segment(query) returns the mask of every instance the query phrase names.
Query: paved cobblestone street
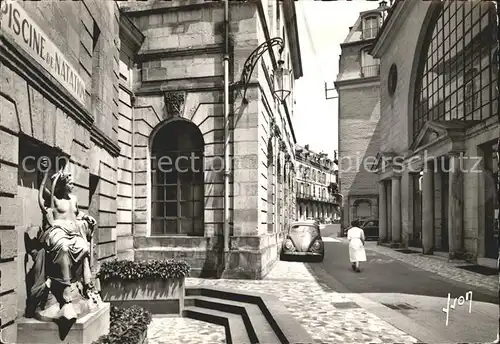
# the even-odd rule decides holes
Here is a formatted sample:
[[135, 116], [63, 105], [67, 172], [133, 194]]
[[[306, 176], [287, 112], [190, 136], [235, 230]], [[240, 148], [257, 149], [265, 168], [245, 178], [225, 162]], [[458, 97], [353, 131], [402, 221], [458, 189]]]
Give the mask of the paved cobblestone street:
[[158, 316], [154, 316], [151, 324], [148, 329], [148, 344], [172, 344], [176, 343], [183, 344], [219, 344], [226, 343], [225, 336], [225, 331], [223, 326], [213, 324], [192, 319], [186, 318]]
[[[187, 287], [202, 286], [210, 286], [272, 294], [280, 299], [287, 308], [300, 322], [313, 337], [317, 343], [418, 343], [416, 339], [406, 334], [372, 314], [361, 308], [349, 308], [351, 304], [349, 299], [342, 295], [317, 282], [304, 263], [279, 261], [273, 269], [264, 280], [209, 280], [189, 278], [187, 282]], [[156, 318], [150, 327], [149, 334], [150, 344], [175, 343], [219, 343], [223, 342], [220, 338], [221, 330], [216, 326], [208, 326], [204, 323], [172, 318]]]
[[[458, 266], [465, 265], [469, 263], [451, 261], [438, 257], [428, 257], [421, 254], [406, 254], [398, 252], [390, 248], [382, 246], [377, 246], [376, 243], [368, 242], [365, 247], [369, 250], [382, 254], [427, 271], [432, 272], [449, 279], [494, 291], [498, 291], [498, 275], [488, 276], [458, 268]], [[347, 239], [343, 238], [344, 242]]]

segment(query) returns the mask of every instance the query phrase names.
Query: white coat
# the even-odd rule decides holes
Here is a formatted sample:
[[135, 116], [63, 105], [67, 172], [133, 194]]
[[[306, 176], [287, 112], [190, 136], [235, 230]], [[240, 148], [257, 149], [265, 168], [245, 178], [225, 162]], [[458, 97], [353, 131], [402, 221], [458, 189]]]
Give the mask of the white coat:
[[353, 227], [348, 230], [347, 235], [349, 242], [349, 254], [351, 262], [362, 262], [366, 261], [366, 254], [363, 242], [365, 239], [364, 231], [358, 227]]

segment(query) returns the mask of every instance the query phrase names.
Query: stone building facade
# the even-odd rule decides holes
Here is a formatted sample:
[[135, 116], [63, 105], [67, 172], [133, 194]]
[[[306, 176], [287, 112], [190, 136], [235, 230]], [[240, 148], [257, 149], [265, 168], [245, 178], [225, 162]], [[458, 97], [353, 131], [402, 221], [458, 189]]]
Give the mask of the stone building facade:
[[324, 220], [337, 221], [340, 219], [340, 198], [338, 194], [338, 185], [336, 165], [337, 159], [330, 159], [326, 153], [317, 153], [309, 149], [309, 145], [302, 146], [296, 145], [296, 159], [297, 171], [296, 178], [297, 188], [296, 186], [297, 193], [296, 197], [297, 201], [296, 208], [297, 220], [303, 220], [311, 218]]
[[[224, 79], [223, 60], [225, 45], [224, 2], [195, 1], [187, 5], [184, 1], [152, 2], [120, 3], [122, 14], [129, 20], [138, 44], [126, 54], [122, 54], [122, 69], [128, 80], [121, 83], [119, 139], [123, 146], [124, 161], [132, 162], [132, 182], [124, 173], [123, 184], [131, 183], [132, 193], [124, 198], [118, 214], [119, 232], [127, 235], [130, 252], [138, 259], [154, 259], [181, 258], [191, 263], [193, 274], [203, 276], [228, 276], [258, 278], [264, 276], [277, 258], [285, 221], [294, 210], [293, 189], [293, 167], [295, 138], [292, 125], [293, 90], [294, 80], [302, 75], [298, 34], [294, 15], [294, 1], [262, 1], [251, 3], [230, 2], [229, 10], [228, 39], [230, 62], [230, 136], [229, 145], [232, 162], [229, 189], [225, 191], [224, 178]], [[283, 37], [285, 42], [282, 58], [293, 75], [289, 87], [292, 93], [282, 105], [273, 98], [271, 76], [278, 56], [276, 48], [269, 50], [258, 60], [246, 93], [247, 104], [242, 100], [240, 78], [246, 60], [259, 45], [273, 37]], [[196, 168], [189, 173], [162, 172], [158, 165], [161, 158], [187, 157], [191, 155], [197, 157]], [[225, 215], [230, 221], [230, 252], [224, 255], [223, 242]], [[224, 196], [227, 192], [230, 198], [230, 214], [224, 214]]]
[[[41, 156], [51, 157], [54, 172], [62, 155], [75, 181], [75, 191], [81, 210], [95, 217], [99, 227], [93, 240], [93, 271], [97, 271], [100, 262], [107, 259], [183, 259], [190, 263], [195, 276], [230, 276], [240, 278], [262, 278], [277, 259], [286, 219], [295, 216], [294, 163], [295, 138], [292, 125], [294, 80], [303, 75], [293, 1], [265, 1], [229, 4], [230, 138], [224, 136], [224, 84], [222, 59], [224, 54], [224, 2], [190, 1], [120, 3], [85, 0], [78, 2], [1, 2], [2, 23], [0, 53], [0, 143], [0, 190], [1, 288], [0, 292], [2, 340], [15, 343], [16, 333], [15, 320], [24, 314], [26, 294], [24, 276], [31, 263], [26, 252], [25, 235], [32, 237], [41, 225], [42, 216], [38, 209], [37, 197], [41, 174], [36, 167]], [[262, 43], [276, 36], [284, 38], [283, 61], [292, 74], [289, 86], [293, 92], [283, 104], [273, 98], [271, 75], [278, 59], [277, 48], [265, 53], [256, 65], [243, 103], [238, 83], [246, 58]], [[174, 159], [178, 157], [194, 157], [193, 169], [185, 173], [185, 166], [176, 165], [166, 170], [155, 169], [161, 157], [184, 162], [189, 159]], [[229, 191], [224, 188], [223, 154], [225, 142], [229, 143], [232, 159]], [[224, 254], [222, 243], [225, 214], [230, 221], [230, 251]], [[224, 194], [230, 195], [229, 215], [224, 213]]]
[[365, 220], [378, 218], [378, 197], [377, 178], [370, 171], [371, 164], [373, 164], [379, 150], [380, 130], [380, 99], [379, 95], [380, 71], [380, 62], [370, 54], [370, 49], [381, 26], [386, 8], [383, 3], [374, 10], [361, 12], [359, 17], [355, 24], [349, 28], [349, 33], [341, 46], [341, 54], [339, 60], [339, 72], [335, 84], [338, 95], [339, 165], [340, 193], [344, 196], [342, 203], [342, 227], [348, 227], [353, 219]]
[[480, 264], [494, 265], [498, 254], [497, 241], [498, 232], [494, 221], [498, 207], [494, 185], [498, 176], [497, 163], [493, 151], [499, 131], [496, 84], [498, 67], [495, 63], [496, 35], [496, 15], [493, 3], [481, 1], [406, 2], [398, 1], [393, 5], [371, 53], [381, 60], [381, 139], [379, 160], [374, 171], [378, 172], [380, 192], [380, 238], [385, 241], [401, 242], [408, 246], [421, 248], [425, 254], [443, 254], [450, 257], [464, 257]]
[[40, 157], [51, 157], [53, 173], [58, 162], [67, 161], [76, 186], [75, 191], [81, 210], [95, 217], [99, 224], [92, 250], [95, 271], [99, 261], [117, 257], [117, 178], [119, 168], [117, 159], [120, 149], [117, 139], [118, 115], [119, 36], [120, 20], [115, 2], [19, 2], [1, 1], [0, 58], [0, 164], [0, 233], [1, 247], [0, 260], [1, 282], [0, 293], [2, 341], [16, 343], [15, 320], [24, 314], [26, 299], [25, 273], [33, 264], [25, 247], [26, 236], [34, 237], [42, 223], [42, 215], [38, 205], [38, 188], [42, 176], [36, 167]]

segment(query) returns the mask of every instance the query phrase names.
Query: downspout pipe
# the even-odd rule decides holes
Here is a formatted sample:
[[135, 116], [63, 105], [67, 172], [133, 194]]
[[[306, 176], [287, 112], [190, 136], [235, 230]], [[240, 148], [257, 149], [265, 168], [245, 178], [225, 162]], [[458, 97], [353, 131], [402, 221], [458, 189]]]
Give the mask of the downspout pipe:
[[225, 47], [223, 60], [224, 68], [224, 121], [225, 125], [224, 130], [225, 143], [224, 150], [224, 226], [223, 230], [224, 238], [224, 251], [225, 253], [229, 252], [230, 224], [230, 199], [229, 195], [230, 189], [230, 176], [231, 172], [230, 168], [230, 119], [229, 114], [230, 110], [229, 105], [229, 96], [230, 98], [229, 89], [229, 0], [224, 0], [224, 12], [225, 42]]

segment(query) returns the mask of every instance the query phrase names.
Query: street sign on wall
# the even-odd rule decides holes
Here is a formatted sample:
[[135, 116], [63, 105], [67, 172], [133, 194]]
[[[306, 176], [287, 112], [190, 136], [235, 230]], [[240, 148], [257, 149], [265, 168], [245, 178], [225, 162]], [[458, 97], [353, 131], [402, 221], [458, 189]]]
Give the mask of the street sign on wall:
[[83, 80], [79, 75], [76, 70], [68, 61], [53, 41], [49, 39], [48, 35], [33, 21], [17, 1], [3, 0], [0, 3], [0, 34], [5, 35], [9, 37], [51, 75], [71, 94], [82, 104], [85, 105], [85, 85]]

